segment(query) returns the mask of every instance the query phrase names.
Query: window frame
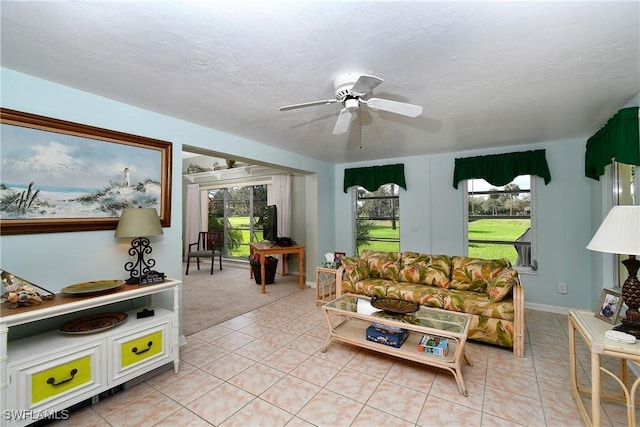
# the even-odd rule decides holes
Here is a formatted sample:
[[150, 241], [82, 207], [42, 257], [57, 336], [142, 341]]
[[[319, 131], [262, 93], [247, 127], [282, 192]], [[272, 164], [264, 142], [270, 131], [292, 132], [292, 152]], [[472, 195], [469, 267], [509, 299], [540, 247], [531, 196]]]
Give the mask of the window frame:
[[[607, 167], [605, 176], [610, 180], [610, 185], [604, 184], [611, 189], [611, 207], [619, 205], [623, 202], [626, 205], [625, 201], [621, 200], [621, 195], [623, 191], [621, 188], [622, 177], [621, 176], [620, 165], [631, 168], [635, 168], [635, 180], [629, 180], [629, 187], [633, 186], [633, 191], [629, 190], [629, 196], [632, 200], [627, 200], [634, 204], [639, 204], [637, 200], [632, 199], [640, 197], [640, 195], [635, 194], [640, 188], [640, 166], [627, 164], [618, 162], [614, 159]], [[629, 254], [611, 254], [612, 264], [612, 282], [615, 288], [621, 290], [624, 282], [626, 280], [628, 273], [626, 269], [621, 267], [622, 261], [628, 258]]]
[[[529, 216], [531, 232], [531, 240], [530, 244], [531, 252], [531, 266], [513, 266], [518, 272], [524, 274], [537, 275], [538, 268], [537, 257], [537, 222], [536, 218], [537, 204], [537, 186], [538, 182], [541, 178], [535, 175], [528, 175], [530, 180], [530, 188], [528, 192], [530, 196], [530, 212]], [[469, 257], [469, 180], [464, 180], [463, 183], [464, 204], [463, 208], [464, 214], [463, 234], [464, 238], [464, 255]], [[500, 191], [495, 194], [504, 194], [509, 192]], [[509, 183], [505, 184], [505, 186], [515, 181], [517, 177]], [[516, 217], [514, 216], [505, 216], [504, 218]], [[487, 240], [488, 243], [493, 243], [494, 241]], [[508, 244], [512, 244], [516, 242], [508, 242]], [[517, 216], [517, 218], [522, 218], [522, 216]], [[473, 194], [480, 194], [478, 192]], [[503, 244], [501, 242], [496, 244]]]
[[[385, 185], [392, 185], [392, 196], [381, 196], [362, 198], [359, 197], [359, 189], [369, 194], [379, 190], [380, 187], [373, 192], [372, 192], [361, 186], [356, 185], [351, 187], [352, 191], [352, 199], [353, 213], [352, 217], [353, 223], [353, 242], [356, 255], [360, 256], [360, 253], [357, 236], [358, 236], [358, 202], [367, 199], [391, 199], [394, 206], [397, 205], [396, 214], [393, 218], [396, 222], [397, 225], [398, 239], [382, 240], [370, 239], [371, 241], [386, 242], [397, 242], [398, 247], [397, 251], [400, 252], [401, 243], [400, 222], [400, 185], [393, 183], [386, 183]], [[371, 249], [363, 249], [367, 251]], [[378, 218], [377, 220], [382, 220]]]

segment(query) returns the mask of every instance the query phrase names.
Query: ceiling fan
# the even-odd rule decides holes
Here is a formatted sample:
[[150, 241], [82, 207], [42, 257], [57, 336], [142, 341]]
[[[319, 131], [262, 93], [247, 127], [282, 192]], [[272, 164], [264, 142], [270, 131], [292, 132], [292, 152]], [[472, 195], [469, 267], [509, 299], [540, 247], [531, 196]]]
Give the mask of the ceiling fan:
[[346, 73], [337, 76], [334, 80], [335, 99], [322, 100], [284, 106], [280, 107], [278, 111], [285, 111], [313, 106], [330, 104], [339, 102], [343, 104], [344, 108], [340, 111], [338, 118], [333, 130], [333, 134], [341, 134], [345, 133], [349, 130], [354, 113], [363, 104], [374, 110], [380, 110], [415, 118], [423, 112], [421, 106], [378, 98], [366, 98], [374, 89], [385, 80], [378, 77], [368, 75], [353, 73]]

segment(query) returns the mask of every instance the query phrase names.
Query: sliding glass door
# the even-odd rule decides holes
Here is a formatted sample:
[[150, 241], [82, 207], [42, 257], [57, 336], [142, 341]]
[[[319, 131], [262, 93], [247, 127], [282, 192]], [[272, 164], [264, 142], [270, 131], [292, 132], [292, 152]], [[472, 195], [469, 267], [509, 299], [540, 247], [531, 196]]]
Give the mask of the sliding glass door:
[[223, 188], [209, 189], [209, 230], [220, 229], [224, 230], [223, 255], [229, 258], [247, 259], [249, 252], [249, 242], [262, 241], [262, 219], [267, 203], [267, 185], [251, 185], [247, 186], [231, 186]]

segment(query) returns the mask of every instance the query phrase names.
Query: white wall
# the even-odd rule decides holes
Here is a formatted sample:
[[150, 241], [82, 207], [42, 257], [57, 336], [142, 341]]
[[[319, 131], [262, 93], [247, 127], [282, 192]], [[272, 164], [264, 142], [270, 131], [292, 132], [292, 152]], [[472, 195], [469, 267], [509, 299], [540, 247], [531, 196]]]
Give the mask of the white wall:
[[[587, 140], [575, 139], [493, 149], [398, 158], [383, 161], [336, 165], [336, 216], [341, 215], [345, 220], [336, 222], [335, 238], [337, 247], [345, 247], [350, 255], [356, 252], [353, 243], [353, 224], [348, 219], [352, 209], [351, 195], [343, 193], [342, 184], [345, 168], [404, 163], [408, 190], [400, 190], [401, 250], [438, 254], [461, 255], [465, 253], [464, 240], [464, 194], [462, 189], [456, 190], [453, 185], [454, 158], [539, 149], [545, 149], [552, 179], [547, 186], [541, 178], [537, 186], [537, 241], [539, 269], [536, 274], [521, 275], [527, 303], [547, 306], [589, 308], [594, 304], [591, 274], [589, 267], [590, 255], [585, 247], [591, 237], [591, 184], [584, 174], [584, 151]], [[557, 282], [565, 282], [568, 286], [568, 294], [557, 294]], [[417, 231], [411, 231], [412, 226], [417, 227]]]
[[[265, 162], [315, 173], [322, 184], [333, 186], [334, 174], [333, 167], [329, 164], [242, 138], [142, 109], [2, 68], [1, 73], [1, 107], [173, 142], [172, 205], [171, 227], [165, 228], [163, 236], [151, 240], [157, 269], [174, 278], [181, 278], [182, 224], [182, 165], [181, 152], [183, 144], [204, 148], [242, 158], [259, 158]], [[113, 230], [102, 231], [0, 236], [0, 267], [53, 291], [77, 282], [127, 277], [122, 267], [127, 260], [128, 242], [115, 242]], [[331, 194], [318, 191], [315, 203], [305, 209], [318, 209], [318, 215], [330, 229], [333, 225], [333, 198]], [[334, 247], [330, 233], [316, 233], [317, 241], [306, 244], [321, 248]], [[313, 269], [319, 260], [308, 258], [307, 270]], [[0, 172], [0, 181], [7, 179]], [[309, 228], [318, 224], [308, 224]]]

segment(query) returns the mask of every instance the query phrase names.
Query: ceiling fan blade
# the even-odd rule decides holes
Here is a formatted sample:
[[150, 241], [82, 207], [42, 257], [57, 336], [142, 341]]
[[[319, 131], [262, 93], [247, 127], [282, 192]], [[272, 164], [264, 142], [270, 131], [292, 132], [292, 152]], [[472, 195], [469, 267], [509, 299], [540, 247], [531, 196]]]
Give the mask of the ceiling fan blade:
[[323, 100], [304, 103], [289, 105], [280, 107], [277, 111], [286, 111], [301, 108], [320, 105], [324, 105], [338, 102], [337, 99], [330, 99], [326, 100]]
[[333, 134], [336, 135], [346, 133], [349, 129], [353, 116], [352, 109], [346, 107], [341, 110], [333, 130]]
[[372, 91], [376, 87], [384, 81], [383, 79], [373, 76], [365, 75], [361, 75], [352, 87], [351, 91], [358, 94], [366, 94]]
[[370, 107], [374, 109], [386, 111], [406, 116], [412, 117], [416, 117], [422, 113], [423, 107], [421, 106], [378, 98], [373, 98], [366, 100], [360, 100]]

